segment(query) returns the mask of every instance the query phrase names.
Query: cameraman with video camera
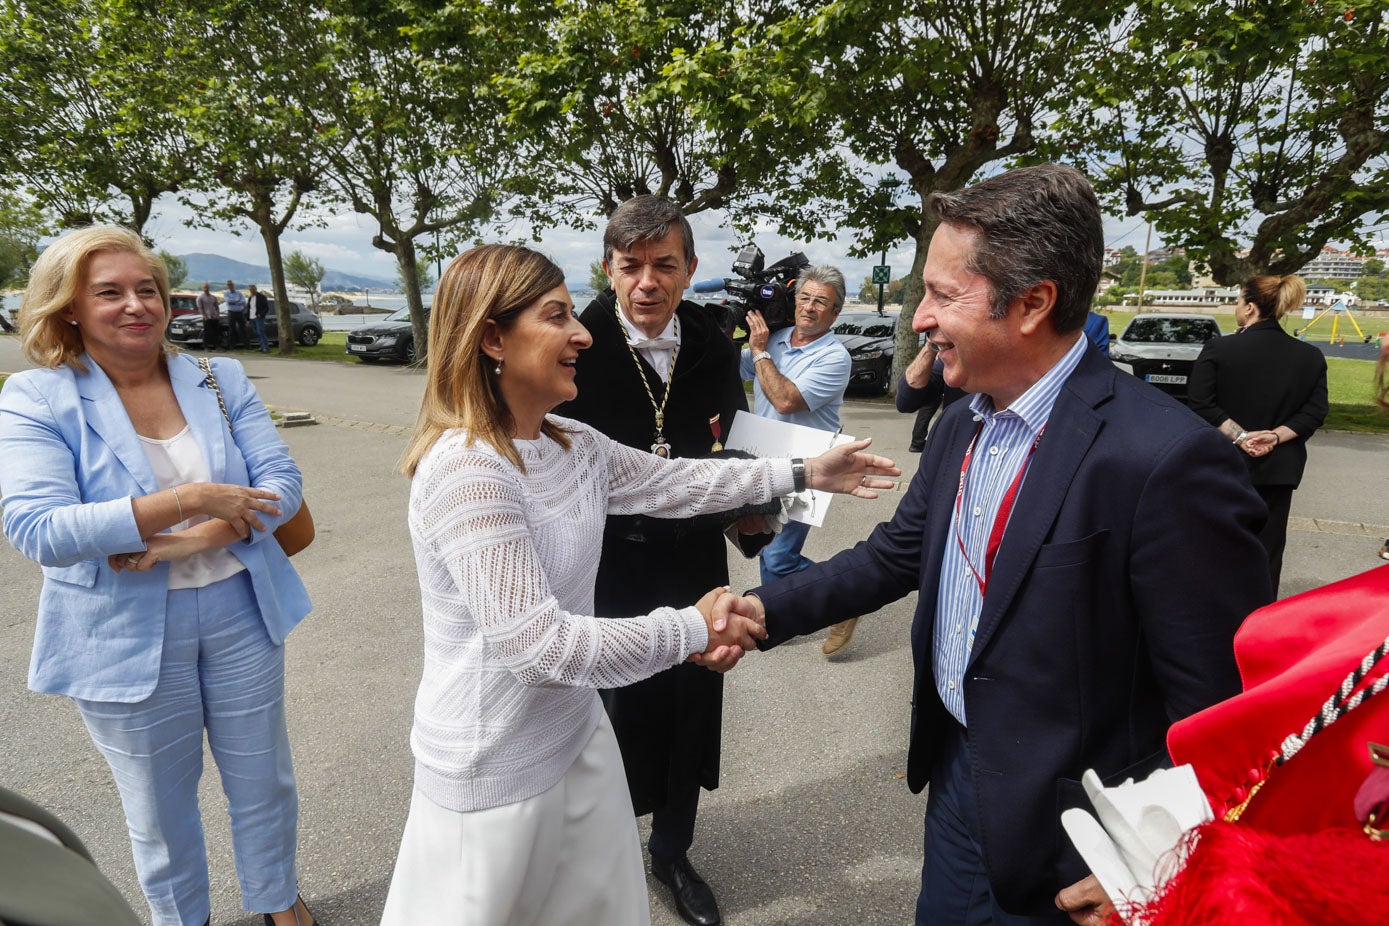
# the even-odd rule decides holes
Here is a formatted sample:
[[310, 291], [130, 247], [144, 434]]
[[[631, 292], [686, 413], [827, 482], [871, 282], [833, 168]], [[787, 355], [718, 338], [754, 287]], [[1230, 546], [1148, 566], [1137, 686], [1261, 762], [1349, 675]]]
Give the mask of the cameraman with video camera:
[[[762, 311], [747, 311], [748, 346], [742, 353], [740, 370], [744, 380], [754, 380], [754, 410], [757, 415], [826, 431], [826, 448], [840, 427], [839, 411], [851, 374], [852, 361], [847, 350], [830, 331], [844, 304], [847, 290], [843, 273], [831, 266], [815, 266], [802, 272], [795, 292], [794, 313], [787, 326], [772, 331]], [[789, 520], [774, 540], [760, 551], [760, 571], [764, 585], [807, 568], [814, 563], [801, 553], [809, 532], [809, 525]], [[855, 628], [856, 618], [833, 626], [822, 651], [829, 656], [848, 643]]]

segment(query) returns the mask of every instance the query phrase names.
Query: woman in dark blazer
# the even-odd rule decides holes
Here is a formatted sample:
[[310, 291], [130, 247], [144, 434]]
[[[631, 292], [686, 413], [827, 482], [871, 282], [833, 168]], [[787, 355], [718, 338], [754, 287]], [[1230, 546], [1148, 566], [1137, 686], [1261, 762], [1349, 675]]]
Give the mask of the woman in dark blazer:
[[1321, 350], [1284, 332], [1279, 319], [1303, 304], [1307, 290], [1300, 276], [1255, 276], [1242, 285], [1235, 311], [1240, 330], [1234, 335], [1207, 341], [1189, 376], [1189, 402], [1194, 411], [1218, 428], [1246, 453], [1252, 483], [1269, 508], [1269, 519], [1260, 537], [1269, 555], [1270, 573], [1276, 593], [1279, 581], [1292, 493], [1301, 481], [1306, 462], [1306, 442], [1323, 423], [1328, 411], [1326, 362]]

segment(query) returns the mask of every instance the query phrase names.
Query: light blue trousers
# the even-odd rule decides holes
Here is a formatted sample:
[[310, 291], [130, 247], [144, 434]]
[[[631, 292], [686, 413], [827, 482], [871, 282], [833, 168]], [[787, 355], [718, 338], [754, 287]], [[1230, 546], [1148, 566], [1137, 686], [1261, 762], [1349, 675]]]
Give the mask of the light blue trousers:
[[160, 677], [151, 697], [132, 704], [74, 699], [94, 742], [111, 766], [125, 811], [137, 873], [156, 926], [202, 926], [210, 911], [208, 867], [198, 800], [198, 786], [203, 767], [204, 728], [227, 797], [236, 865], [244, 908], [255, 913], [288, 910], [298, 893], [295, 860], [298, 805], [285, 717], [283, 648], [271, 643], [260, 616], [246, 571], [203, 588], [169, 591]]
[[776, 536], [760, 553], [760, 573], [762, 584], [766, 585], [810, 567], [815, 562], [800, 554], [810, 531], [810, 525], [792, 520], [786, 522]]

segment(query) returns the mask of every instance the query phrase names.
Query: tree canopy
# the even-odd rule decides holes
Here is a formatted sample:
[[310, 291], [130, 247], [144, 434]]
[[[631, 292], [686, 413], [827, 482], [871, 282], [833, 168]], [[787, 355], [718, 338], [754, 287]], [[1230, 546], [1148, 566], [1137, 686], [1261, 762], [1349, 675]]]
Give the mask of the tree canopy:
[[1354, 4], [1337, 0], [1233, 0], [1213, 5], [1173, 0], [1144, 0], [1135, 4], [1105, 58], [1079, 75], [1093, 108], [1081, 117], [1091, 173], [1111, 202], [1131, 215], [1146, 214], [1168, 243], [1180, 243], [1223, 284], [1233, 284], [1258, 273], [1293, 273], [1335, 239], [1366, 246], [1366, 219], [1389, 212], [1389, 39], [1385, 0]]

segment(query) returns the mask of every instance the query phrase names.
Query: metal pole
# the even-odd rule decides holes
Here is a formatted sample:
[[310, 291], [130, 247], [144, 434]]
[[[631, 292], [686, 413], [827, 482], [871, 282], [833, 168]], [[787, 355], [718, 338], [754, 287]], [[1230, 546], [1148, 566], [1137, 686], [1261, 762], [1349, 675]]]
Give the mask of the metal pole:
[[[884, 294], [888, 284], [879, 283], [878, 303], [877, 310], [879, 315], [884, 315]], [[885, 247], [880, 260], [880, 265], [886, 266], [886, 258], [887, 252]]]
[[1140, 275], [1137, 310], [1141, 314], [1143, 310], [1145, 294], [1146, 272], [1148, 264], [1148, 255], [1150, 247], [1152, 225], [1150, 221], [1148, 225], [1144, 251], [1141, 257]]

